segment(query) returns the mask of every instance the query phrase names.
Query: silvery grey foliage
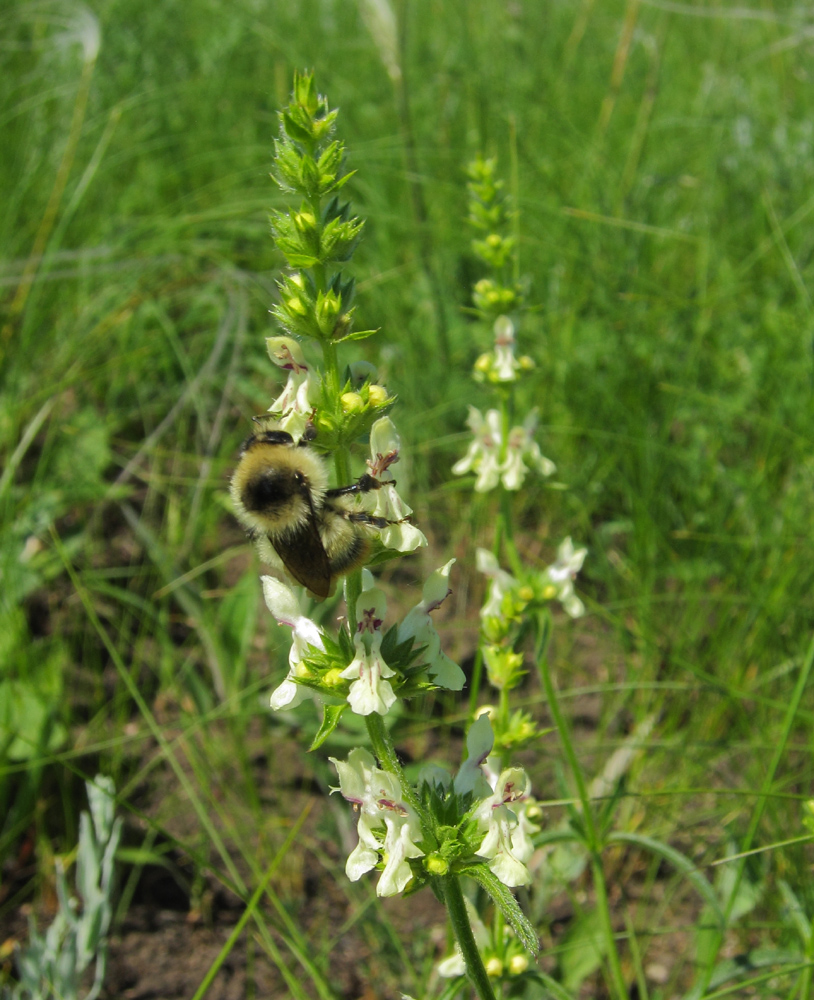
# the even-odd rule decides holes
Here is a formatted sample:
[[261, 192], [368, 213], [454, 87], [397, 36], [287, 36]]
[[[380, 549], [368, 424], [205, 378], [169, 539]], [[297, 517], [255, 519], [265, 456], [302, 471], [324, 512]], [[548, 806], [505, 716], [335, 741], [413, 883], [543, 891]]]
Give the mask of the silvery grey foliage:
[[78, 1000], [83, 973], [95, 959], [94, 980], [83, 1000], [95, 1000], [101, 989], [107, 964], [107, 935], [112, 915], [111, 899], [113, 890], [114, 858], [121, 834], [122, 819], [114, 819], [115, 791], [112, 779], [100, 775], [86, 784], [90, 811], [81, 813], [76, 865], [76, 891], [82, 902], [70, 896], [61, 859], [56, 860], [56, 884], [59, 906], [57, 915], [45, 934], [40, 934], [31, 916], [29, 944], [16, 955], [19, 983], [2, 991], [4, 1000]]

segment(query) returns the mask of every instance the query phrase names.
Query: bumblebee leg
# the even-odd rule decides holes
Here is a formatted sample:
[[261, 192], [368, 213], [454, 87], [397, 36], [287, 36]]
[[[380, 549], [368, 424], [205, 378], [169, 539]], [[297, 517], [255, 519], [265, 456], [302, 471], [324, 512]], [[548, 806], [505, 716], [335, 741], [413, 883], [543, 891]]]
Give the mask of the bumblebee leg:
[[384, 485], [395, 485], [395, 481], [388, 481], [388, 483], [383, 483], [368, 474], [363, 474], [356, 483], [347, 486], [330, 489], [325, 492], [325, 496], [332, 498], [351, 495], [379, 490]]
[[340, 514], [350, 522], [364, 524], [381, 529], [400, 522], [387, 519], [382, 517], [378, 517], [362, 511], [346, 511]]

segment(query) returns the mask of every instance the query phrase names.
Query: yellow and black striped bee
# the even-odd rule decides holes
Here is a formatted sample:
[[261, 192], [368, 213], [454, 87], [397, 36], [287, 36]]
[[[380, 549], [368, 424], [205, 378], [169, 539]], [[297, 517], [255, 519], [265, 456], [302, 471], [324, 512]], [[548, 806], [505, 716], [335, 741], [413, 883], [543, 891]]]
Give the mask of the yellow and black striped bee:
[[369, 553], [373, 530], [385, 528], [392, 522], [360, 510], [356, 501], [359, 494], [379, 489], [382, 484], [370, 475], [364, 475], [353, 485], [328, 489], [328, 472], [324, 458], [311, 446], [313, 431], [305, 433], [297, 444], [288, 432], [272, 427], [260, 430], [245, 441], [241, 449], [240, 460], [231, 480], [230, 491], [237, 517], [251, 539], [255, 541], [262, 560], [270, 561], [266, 545], [270, 544], [290, 575], [320, 600], [328, 596], [336, 579], [362, 566]]

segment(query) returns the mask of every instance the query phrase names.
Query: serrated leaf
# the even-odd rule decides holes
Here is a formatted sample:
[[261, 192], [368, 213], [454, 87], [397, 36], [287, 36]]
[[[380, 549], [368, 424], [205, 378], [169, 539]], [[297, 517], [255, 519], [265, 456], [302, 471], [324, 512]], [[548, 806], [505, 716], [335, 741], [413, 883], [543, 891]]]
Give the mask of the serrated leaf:
[[334, 343], [342, 343], [346, 341], [357, 340], [363, 340], [379, 332], [381, 328], [377, 328], [373, 329], [360, 331], [354, 331], [342, 337], [335, 340]]
[[340, 705], [323, 705], [323, 718], [322, 723], [309, 748], [309, 752], [313, 751], [319, 748], [336, 729], [342, 715], [348, 706], [346, 702]]
[[467, 875], [478, 883], [485, 890], [514, 930], [518, 938], [529, 953], [536, 956], [539, 951], [539, 941], [535, 929], [523, 913], [513, 894], [484, 863], [467, 866], [461, 869], [461, 874]]
[[334, 186], [333, 190], [338, 190], [342, 187], [354, 176], [357, 171], [353, 170], [343, 175], [343, 177], [338, 180]]
[[302, 126], [297, 122], [294, 119], [288, 111], [283, 111], [281, 115], [283, 127], [287, 136], [292, 140], [305, 143], [309, 143], [312, 138], [311, 131], [307, 128]]

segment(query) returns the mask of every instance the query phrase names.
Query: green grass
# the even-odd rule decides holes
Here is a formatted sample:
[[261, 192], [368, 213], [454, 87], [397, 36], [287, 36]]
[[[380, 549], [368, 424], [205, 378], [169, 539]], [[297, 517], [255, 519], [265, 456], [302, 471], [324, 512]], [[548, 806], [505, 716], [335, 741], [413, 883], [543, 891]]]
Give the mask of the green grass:
[[[307, 798], [297, 784], [335, 780], [319, 759], [298, 765], [288, 794], [265, 773], [280, 774], [290, 722], [269, 717], [266, 695], [282, 671], [287, 648], [260, 603], [256, 564], [230, 513], [225, 487], [250, 415], [266, 410], [278, 383], [264, 350], [279, 261], [268, 233], [267, 212], [284, 201], [268, 176], [277, 119], [295, 68], [310, 66], [339, 116], [355, 176], [348, 189], [368, 228], [355, 262], [360, 327], [382, 327], [357, 353], [377, 363], [400, 400], [394, 414], [412, 461], [398, 478], [433, 544], [425, 569], [458, 555], [456, 590], [477, 594], [473, 540], [488, 540], [493, 507], [451, 480], [450, 465], [464, 451], [466, 403], [486, 400], [468, 374], [488, 335], [466, 316], [470, 285], [479, 273], [468, 246], [464, 166], [478, 151], [497, 156], [508, 178], [511, 129], [516, 127], [521, 269], [532, 301], [518, 339], [539, 367], [527, 402], [541, 408], [541, 442], [567, 489], [528, 488], [518, 499], [521, 536], [542, 565], [566, 533], [590, 547], [581, 585], [591, 616], [558, 630], [554, 666], [567, 709], [585, 686], [600, 693], [590, 729], [577, 731], [589, 771], [638, 722], [655, 713], [658, 722], [630, 776], [620, 822], [678, 845], [701, 865], [720, 858], [746, 835], [804, 658], [814, 617], [814, 509], [812, 303], [814, 112], [803, 8], [781, 3], [745, 7], [608, 2], [503, 4], [492, 0], [398, 2], [407, 116], [355, 3], [105, 1], [94, 6], [103, 33], [97, 62], [83, 71], [81, 47], [58, 37], [68, 4], [12, 5], [2, 15], [0, 135], [2, 356], [0, 371], [0, 677], [22, 733], [13, 745], [0, 717], [0, 857], [4, 862], [0, 917], [7, 917], [49, 880], [48, 857], [75, 844], [83, 779], [101, 769], [115, 777], [132, 850], [145, 838], [175, 852], [249, 901]], [[363, 960], [357, 982], [332, 987], [330, 948], [314, 949], [302, 878], [272, 886], [250, 918], [258, 949], [289, 970], [291, 995], [351, 996], [359, 982], [421, 995], [433, 952], [419, 934], [405, 943], [397, 914], [384, 921], [367, 885], [346, 885], [333, 841], [343, 812], [318, 797], [308, 848], [345, 904]], [[808, 848], [773, 846], [801, 834], [801, 800], [810, 795], [813, 699], [804, 692], [752, 845], [769, 849], [753, 870], [764, 892], [742, 924], [737, 947], [793, 941], [777, 878], [783, 877], [814, 914]], [[701, 909], [683, 883], [667, 884], [652, 930], [638, 945], [658, 955], [662, 931], [691, 927]], [[449, 646], [463, 659], [474, 651], [476, 600], [445, 623]], [[557, 799], [553, 736], [534, 778], [540, 796]], [[611, 860], [617, 873], [648, 887], [657, 873], [631, 855]], [[430, 743], [425, 719], [405, 728], [405, 744], [422, 751]], [[792, 978], [754, 988], [757, 996], [791, 995]], [[692, 946], [673, 960], [678, 984], [691, 974]], [[23, 843], [34, 844], [38, 879], [19, 863]], [[40, 233], [29, 292], [18, 291]], [[626, 25], [633, 32], [627, 54], [617, 47]]]

